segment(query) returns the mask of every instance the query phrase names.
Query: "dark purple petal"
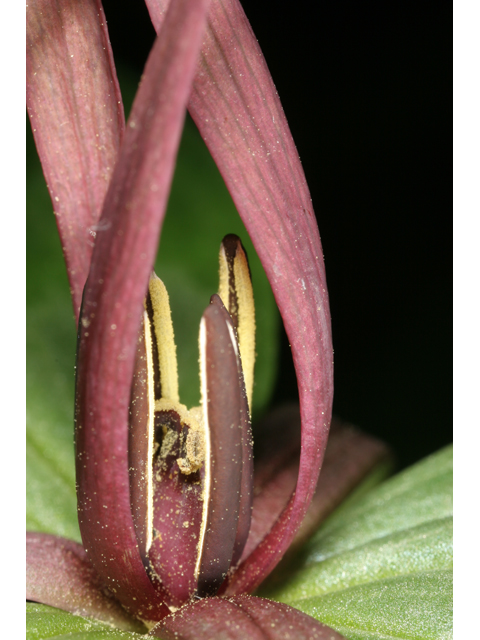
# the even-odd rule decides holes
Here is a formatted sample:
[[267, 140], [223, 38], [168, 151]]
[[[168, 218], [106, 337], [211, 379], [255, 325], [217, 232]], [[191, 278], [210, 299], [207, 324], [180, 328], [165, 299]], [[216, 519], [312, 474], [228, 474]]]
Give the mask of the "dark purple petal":
[[35, 0], [27, 5], [27, 106], [36, 144], [51, 197], [66, 261], [75, 314], [78, 319], [83, 288], [88, 274], [96, 229], [105, 195], [112, 175], [124, 129], [123, 107], [112, 55], [105, 18], [100, 0]]
[[70, 540], [47, 534], [27, 532], [26, 547], [27, 570], [26, 599], [38, 602], [62, 609], [74, 614], [94, 618], [125, 630], [142, 632], [146, 628], [138, 621], [130, 617], [107, 589], [89, 563], [82, 546]]
[[[296, 149], [264, 58], [238, 0], [213, 0], [210, 8], [207, 30], [189, 104], [189, 109], [222, 174], [269, 278], [291, 344], [299, 391], [302, 421], [301, 460], [295, 494], [257, 555], [251, 556], [232, 578], [232, 587], [237, 593], [253, 590], [273, 568], [290, 544], [304, 516], [315, 489], [328, 435], [333, 395], [333, 357], [329, 307], [321, 243], [308, 189]], [[146, 0], [155, 28], [160, 28], [167, 0]]]
[[[198, 592], [200, 596], [215, 595], [224, 579], [234, 556], [234, 550], [240, 556], [248, 534], [250, 519], [250, 502], [252, 478], [242, 483], [244, 455], [247, 469], [252, 457], [248, 404], [242, 371], [238, 344], [231, 318], [218, 295], [214, 295], [202, 318], [200, 337], [202, 396], [206, 432], [204, 518], [200, 542], [200, 559], [198, 581]], [[247, 493], [242, 502], [242, 490]]]
[[260, 598], [242, 595], [226, 599], [220, 598], [208, 598], [185, 606], [176, 612], [167, 617], [150, 631], [149, 635], [168, 640], [243, 640], [247, 639], [252, 640], [342, 640], [343, 636], [309, 616], [287, 605]]
[[128, 418], [134, 359], [143, 302], [158, 243], [160, 225], [163, 219], [195, 64], [204, 28], [208, 0], [176, 0], [171, 3], [162, 31], [151, 52], [127, 127], [124, 142], [105, 201], [92, 259], [92, 264], [84, 295], [78, 346], [76, 432], [79, 521], [83, 542], [93, 566], [127, 609], [144, 620], [158, 620], [165, 614], [162, 609], [163, 591], [160, 584], [153, 585], [145, 571], [137, 544], [130, 506], [128, 467]]
[[253, 390], [255, 354], [255, 309], [250, 269], [247, 256], [239, 237], [233, 234], [229, 234], [223, 238], [220, 249], [219, 298], [224, 302], [235, 330], [241, 361], [237, 363], [239, 378], [242, 378], [245, 389], [247, 406], [243, 407], [241, 412], [242, 430], [242, 471], [238, 526], [231, 566], [236, 566], [241, 558], [250, 531], [253, 499], [253, 441], [250, 415]]

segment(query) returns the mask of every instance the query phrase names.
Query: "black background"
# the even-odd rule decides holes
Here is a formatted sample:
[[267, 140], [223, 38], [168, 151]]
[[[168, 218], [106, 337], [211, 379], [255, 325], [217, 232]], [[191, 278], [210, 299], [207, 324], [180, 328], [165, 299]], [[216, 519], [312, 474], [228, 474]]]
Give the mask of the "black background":
[[[265, 0], [249, 0], [242, 3], [264, 53], [278, 91], [309, 183], [323, 244], [331, 304], [335, 358], [335, 388], [334, 413], [391, 443], [402, 468], [451, 441], [452, 405], [451, 319], [452, 315], [451, 212], [452, 202], [451, 119], [452, 67], [451, 6], [445, 2], [420, 3], [319, 1], [298, 0], [287, 4]], [[155, 35], [144, 5], [140, 0], [105, 0], [104, 5], [116, 62], [127, 63], [141, 72]], [[285, 399], [293, 388], [287, 340], [283, 341], [283, 370], [276, 397]]]

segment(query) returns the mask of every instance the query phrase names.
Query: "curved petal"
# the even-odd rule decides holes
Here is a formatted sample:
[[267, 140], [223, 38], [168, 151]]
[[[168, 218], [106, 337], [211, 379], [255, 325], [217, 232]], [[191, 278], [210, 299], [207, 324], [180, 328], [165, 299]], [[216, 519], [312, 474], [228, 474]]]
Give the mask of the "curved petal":
[[293, 553], [316, 531], [318, 527], [347, 497], [353, 490], [376, 469], [387, 476], [392, 471], [393, 456], [392, 452], [386, 444], [368, 434], [364, 433], [352, 425], [339, 420], [334, 416], [332, 420], [331, 431], [328, 442], [324, 461], [316, 490], [306, 515], [287, 553]]
[[27, 4], [27, 106], [36, 144], [51, 197], [65, 257], [75, 313], [78, 318], [83, 288], [88, 274], [96, 227], [116, 160], [124, 129], [123, 106], [102, 6], [100, 0], [35, 0]]
[[162, 638], [164, 640], [209, 640], [213, 638], [224, 638], [230, 640], [286, 640], [291, 637], [297, 640], [343, 640], [342, 636], [332, 629], [295, 609], [286, 605], [261, 598], [243, 595], [230, 598], [209, 598], [189, 604], [167, 617], [150, 631], [149, 635]]
[[[268, 533], [286, 506], [295, 487], [299, 463], [298, 458], [300, 442], [300, 414], [298, 405], [292, 404], [279, 407], [264, 419], [259, 427], [263, 429], [263, 448], [257, 451], [255, 474], [255, 496], [250, 533], [242, 559], [246, 559]], [[333, 417], [324, 460], [315, 493], [306, 515], [288, 552], [302, 544], [365, 477], [381, 464], [387, 473], [391, 454], [387, 446], [375, 438]]]
[[159, 620], [164, 614], [161, 605], [163, 594], [161, 585], [151, 583], [146, 574], [137, 545], [130, 507], [127, 446], [129, 405], [135, 352], [143, 302], [158, 243], [159, 230], [164, 214], [192, 78], [204, 28], [208, 0], [174, 0], [170, 5], [162, 31], [151, 52], [128, 124], [124, 142], [106, 198], [92, 258], [92, 264], [83, 299], [78, 345], [76, 431], [79, 522], [85, 548], [94, 567], [127, 609], [144, 620]]
[[[291, 344], [300, 397], [302, 425], [301, 460], [295, 493], [259, 552], [242, 564], [232, 578], [231, 588], [235, 593], [250, 591], [271, 571], [288, 547], [302, 521], [314, 492], [325, 449], [331, 417], [333, 394], [333, 355], [329, 307], [321, 243], [306, 181], [290, 131], [265, 60], [238, 0], [212, 0], [207, 29], [189, 103], [189, 110], [214, 158], [250, 235], [269, 279]], [[146, 0], [155, 29], [159, 29], [168, 0]]]
[[77, 615], [91, 617], [125, 630], [141, 632], [144, 628], [142, 624], [131, 618], [105, 587], [89, 563], [85, 552], [82, 546], [72, 541], [48, 534], [27, 532], [27, 581], [26, 599], [56, 607]]
[[[314, 495], [303, 520], [288, 550], [289, 555], [309, 538], [319, 525], [373, 469], [380, 465], [387, 465], [391, 454], [387, 446], [378, 440], [347, 424], [342, 423], [334, 418], [322, 468]], [[255, 489], [256, 497], [252, 519], [252, 526], [243, 557], [244, 567], [250, 565], [253, 577], [253, 568], [263, 561], [264, 546], [270, 538], [268, 532], [275, 529], [283, 511], [288, 505], [290, 496], [295, 489], [295, 483], [298, 472], [298, 452], [293, 445], [288, 451], [284, 450], [271, 458], [265, 469], [260, 465], [259, 485]], [[235, 575], [232, 581], [221, 588], [220, 593], [236, 593]], [[277, 423], [294, 417], [283, 409], [284, 414]]]

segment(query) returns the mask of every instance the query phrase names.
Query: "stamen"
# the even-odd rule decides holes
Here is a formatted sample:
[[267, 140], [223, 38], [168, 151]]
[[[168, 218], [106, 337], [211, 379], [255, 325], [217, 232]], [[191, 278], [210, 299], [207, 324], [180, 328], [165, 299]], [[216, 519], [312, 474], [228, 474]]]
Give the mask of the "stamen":
[[255, 315], [253, 291], [249, 266], [246, 253], [238, 236], [230, 234], [223, 239], [220, 250], [219, 263], [219, 295], [232, 318], [233, 324], [237, 332], [243, 371], [249, 406], [251, 409], [254, 377], [255, 349]]
[[156, 385], [155, 394], [156, 400], [161, 398], [175, 402], [179, 402], [176, 348], [168, 294], [162, 281], [152, 272], [149, 284], [149, 290], [147, 298], [147, 310], [155, 339], [153, 340], [152, 349], [158, 352], [156, 371], [156, 378], [160, 381]]

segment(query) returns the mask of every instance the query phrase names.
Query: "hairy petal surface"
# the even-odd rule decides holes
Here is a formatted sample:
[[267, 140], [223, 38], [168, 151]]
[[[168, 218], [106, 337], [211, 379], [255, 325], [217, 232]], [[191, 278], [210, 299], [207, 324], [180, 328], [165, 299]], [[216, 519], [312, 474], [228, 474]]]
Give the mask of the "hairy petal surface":
[[75, 314], [78, 319], [82, 293], [89, 269], [95, 234], [104, 199], [113, 171], [124, 130], [123, 107], [104, 15], [100, 0], [34, 0], [27, 5], [27, 107], [34, 135], [57, 221], [71, 289]]
[[343, 636], [295, 609], [266, 599], [243, 595], [229, 598], [207, 598], [185, 606], [166, 618], [152, 629], [149, 635], [162, 638], [162, 640], [209, 640], [213, 637], [217, 640], [243, 640], [247, 638], [254, 640], [334, 640], [342, 640]]
[[132, 631], [142, 631], [143, 625], [130, 617], [108, 591], [88, 561], [86, 554], [82, 546], [72, 541], [48, 534], [27, 532], [27, 566], [26, 599], [38, 602], [59, 608], [79, 616], [91, 617], [122, 629]]
[[150, 583], [142, 563], [137, 545], [130, 508], [127, 449], [129, 405], [135, 352], [143, 302], [158, 243], [159, 231], [164, 214], [193, 74], [204, 29], [208, 0], [174, 0], [171, 4], [161, 33], [151, 52], [127, 127], [124, 143], [105, 202], [93, 255], [91, 268], [83, 299], [78, 348], [76, 433], [79, 522], [85, 548], [94, 567], [128, 610], [144, 620], [160, 620], [165, 613], [161, 605], [164, 596], [161, 585]]
[[[217, 164], [258, 253], [271, 284], [291, 344], [300, 395], [302, 427], [301, 460], [295, 493], [271, 532], [252, 555], [246, 559], [232, 577], [228, 593], [246, 592], [255, 588], [277, 563], [292, 541], [313, 496], [327, 441], [333, 396], [333, 356], [329, 307], [321, 243], [308, 189], [296, 149], [268, 68], [251, 28], [238, 0], [212, 0], [206, 33], [189, 103], [189, 110]], [[160, 28], [168, 0], [146, 0], [154, 26]]]

